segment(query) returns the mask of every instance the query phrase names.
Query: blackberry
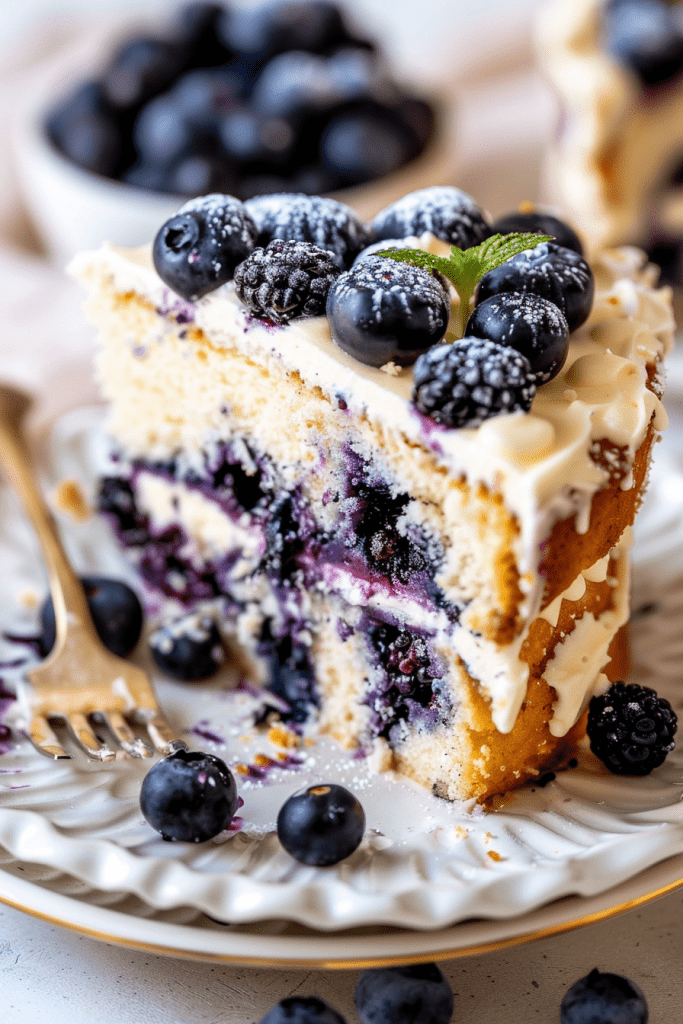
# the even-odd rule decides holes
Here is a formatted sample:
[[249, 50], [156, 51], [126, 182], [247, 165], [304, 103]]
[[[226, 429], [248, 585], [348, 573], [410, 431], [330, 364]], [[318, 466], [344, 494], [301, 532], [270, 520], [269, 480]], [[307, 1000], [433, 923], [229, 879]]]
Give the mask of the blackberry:
[[341, 271], [328, 252], [308, 242], [277, 239], [270, 242], [265, 249], [258, 247], [235, 269], [235, 288], [240, 300], [255, 314], [282, 324], [294, 319], [324, 315], [327, 296], [330, 286]]
[[490, 340], [502, 345], [508, 346], [523, 354], [529, 361], [538, 385], [546, 382], [558, 374], [566, 361], [569, 347], [569, 332], [567, 322], [563, 314], [555, 304], [533, 293], [515, 292], [503, 292], [476, 305], [465, 327], [465, 335]]
[[654, 690], [634, 684], [627, 685], [620, 681], [613, 684], [605, 694], [591, 698], [587, 727], [591, 749], [610, 771], [616, 774], [644, 776], [663, 763], [667, 755], [676, 746], [673, 738], [677, 728], [677, 717], [667, 699], [658, 697]]
[[245, 259], [255, 246], [256, 227], [241, 202], [233, 197], [218, 192], [189, 201], [176, 214], [162, 226], [155, 239], [153, 247], [153, 261], [158, 274], [166, 284], [186, 300], [195, 300], [219, 287], [233, 277], [235, 267]]
[[648, 1007], [644, 994], [637, 985], [625, 977], [593, 969], [588, 975], [573, 984], [564, 995], [560, 1008], [560, 1024], [591, 1024], [596, 1021], [602, 1024], [647, 1024], [649, 1017]]
[[348, 790], [339, 784], [328, 783], [314, 785], [296, 792], [287, 799], [280, 810], [277, 820], [277, 833], [282, 845], [293, 858], [304, 864], [322, 867], [333, 865], [351, 855], [361, 843], [365, 829], [365, 815], [359, 800]]
[[364, 970], [360, 975], [355, 992], [354, 1000], [361, 1024], [449, 1024], [453, 1011], [453, 995], [450, 985], [438, 966], [432, 963]]
[[414, 374], [413, 400], [419, 411], [441, 424], [451, 427], [476, 427], [486, 420], [499, 414], [520, 411], [528, 412], [536, 391], [535, 375], [527, 358], [512, 348], [491, 341], [465, 337], [458, 342], [436, 346], [420, 356], [415, 365]]
[[479, 244], [490, 235], [491, 231], [479, 207], [470, 196], [455, 187], [447, 186], [436, 186], [409, 193], [379, 213], [370, 225], [373, 239], [400, 239], [429, 232], [438, 238], [462, 249], [468, 248]]
[[593, 274], [587, 262], [573, 250], [551, 242], [542, 242], [532, 249], [524, 251], [484, 275], [479, 284], [477, 294], [477, 304], [497, 294], [505, 292], [530, 292], [541, 296], [558, 306], [566, 318], [570, 331], [576, 330], [589, 316], [593, 301], [594, 287]]
[[582, 256], [583, 252], [582, 244], [576, 232], [568, 225], [560, 219], [548, 214], [537, 211], [515, 212], [499, 217], [491, 226], [491, 234], [528, 233], [535, 233], [551, 236], [555, 243], [573, 250]]
[[402, 366], [410, 365], [422, 353], [444, 337], [450, 314], [450, 299], [441, 282], [425, 270], [375, 255], [367, 257], [335, 280], [328, 293], [327, 314], [333, 340], [346, 352], [364, 364], [380, 367], [391, 361]]
[[257, 226], [257, 245], [264, 246], [274, 238], [310, 242], [331, 253], [336, 264], [342, 269], [350, 265], [356, 256], [369, 242], [367, 230], [348, 206], [333, 199], [316, 196], [284, 193], [254, 197], [244, 204], [247, 212]]

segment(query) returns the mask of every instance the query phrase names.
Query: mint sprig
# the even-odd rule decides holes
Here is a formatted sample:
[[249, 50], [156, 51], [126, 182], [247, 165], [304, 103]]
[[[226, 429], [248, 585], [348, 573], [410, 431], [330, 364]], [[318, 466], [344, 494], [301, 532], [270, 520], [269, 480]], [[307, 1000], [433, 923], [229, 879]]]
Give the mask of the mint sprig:
[[442, 257], [417, 249], [386, 250], [375, 254], [429, 270], [435, 270], [441, 273], [451, 282], [459, 297], [460, 301], [458, 338], [463, 336], [470, 311], [470, 302], [477, 284], [484, 275], [523, 251], [530, 249], [543, 242], [552, 241], [552, 236], [530, 233], [512, 233], [504, 235], [498, 234], [491, 236], [479, 245], [464, 250], [452, 245], [450, 258]]

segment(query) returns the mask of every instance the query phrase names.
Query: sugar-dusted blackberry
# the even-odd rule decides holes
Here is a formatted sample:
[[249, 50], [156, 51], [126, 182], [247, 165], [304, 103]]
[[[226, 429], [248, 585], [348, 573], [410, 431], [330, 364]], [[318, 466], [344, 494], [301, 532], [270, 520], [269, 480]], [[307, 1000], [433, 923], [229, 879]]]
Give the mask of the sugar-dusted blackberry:
[[151, 653], [156, 664], [165, 672], [173, 678], [188, 681], [196, 681], [206, 679], [213, 675], [224, 661], [225, 655], [221, 638], [214, 619], [210, 616], [195, 611], [162, 625], [151, 634], [149, 641]]
[[592, 698], [589, 707], [587, 729], [591, 749], [610, 771], [616, 774], [644, 776], [663, 763], [667, 755], [675, 746], [674, 738], [677, 728], [677, 717], [668, 701], [659, 697], [654, 690], [634, 684], [627, 685], [620, 681], [613, 684], [606, 693]]
[[316, 997], [298, 997], [294, 996], [285, 998], [272, 1007], [261, 1020], [258, 1024], [346, 1024], [345, 1019], [334, 1009], [322, 1000]]
[[477, 294], [477, 303], [502, 292], [532, 292], [555, 303], [565, 315], [570, 332], [576, 330], [589, 316], [592, 306], [594, 291], [594, 277], [588, 263], [575, 251], [551, 242], [544, 242], [529, 250], [524, 251], [484, 275], [479, 284]]
[[341, 271], [328, 252], [309, 242], [275, 239], [264, 248], [258, 247], [235, 269], [235, 288], [240, 299], [255, 315], [282, 323], [295, 319], [324, 315], [328, 290]]
[[365, 830], [365, 815], [359, 800], [343, 786], [331, 782], [307, 787], [296, 792], [286, 800], [279, 812], [277, 820], [277, 833], [281, 843], [290, 855], [301, 863], [321, 867], [333, 865], [351, 855], [360, 844]]
[[625, 977], [607, 972], [603, 973], [594, 968], [589, 974], [573, 984], [564, 995], [560, 1008], [560, 1024], [592, 1024], [596, 1022], [603, 1024], [647, 1024], [649, 1017], [648, 1006], [643, 992], [636, 984]]
[[536, 233], [548, 236], [557, 244], [573, 250], [583, 256], [583, 249], [581, 241], [575, 231], [563, 221], [551, 215], [537, 211], [522, 212], [516, 211], [503, 216], [494, 221], [491, 227], [492, 234], [528, 233]]
[[361, 1024], [449, 1024], [453, 1011], [453, 995], [450, 985], [439, 967], [434, 962], [396, 967], [387, 967], [365, 970], [359, 976], [355, 992], [354, 1000]]
[[419, 236], [429, 231], [438, 238], [462, 249], [480, 244], [491, 232], [480, 208], [469, 195], [452, 186], [435, 186], [409, 193], [377, 214], [370, 226], [373, 239], [391, 239]]
[[350, 266], [357, 254], [367, 245], [369, 240], [367, 230], [348, 206], [330, 198], [300, 194], [281, 193], [258, 196], [245, 202], [244, 207], [258, 228], [257, 244], [262, 247], [275, 238], [310, 242], [332, 253], [333, 258], [341, 269]]
[[140, 795], [140, 806], [145, 819], [168, 841], [203, 842], [212, 838], [228, 827], [237, 809], [238, 797], [234, 777], [224, 762], [214, 755], [181, 749], [155, 763], [143, 780]]
[[512, 348], [521, 353], [528, 359], [538, 385], [546, 382], [557, 375], [565, 363], [569, 347], [569, 332], [567, 322], [561, 310], [553, 303], [533, 293], [515, 292], [504, 292], [479, 303], [474, 309], [466, 325], [465, 335], [489, 340]]
[[242, 203], [234, 197], [216, 192], [190, 201], [180, 208], [177, 214], [165, 223], [156, 236], [153, 247], [154, 266], [162, 280], [180, 296], [189, 300], [195, 300], [219, 287], [233, 277], [235, 267], [247, 257], [254, 247], [256, 239], [256, 227]]
[[345, 351], [361, 362], [379, 368], [390, 361], [402, 366], [408, 365], [444, 336], [450, 316], [450, 299], [441, 282], [425, 270], [376, 255], [365, 258], [335, 280], [328, 293], [327, 314], [333, 340]]
[[441, 424], [451, 427], [476, 427], [486, 420], [502, 413], [529, 411], [536, 391], [535, 377], [528, 359], [514, 349], [492, 341], [464, 336], [460, 341], [432, 348], [417, 360], [414, 371], [413, 400], [419, 411]]

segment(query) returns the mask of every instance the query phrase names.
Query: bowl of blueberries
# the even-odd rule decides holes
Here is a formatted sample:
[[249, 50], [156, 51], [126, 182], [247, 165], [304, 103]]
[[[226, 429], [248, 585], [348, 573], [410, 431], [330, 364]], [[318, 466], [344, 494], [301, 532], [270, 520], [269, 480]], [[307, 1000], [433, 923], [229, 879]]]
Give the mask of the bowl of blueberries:
[[167, 22], [141, 28], [120, 20], [73, 42], [41, 77], [18, 118], [15, 136], [18, 177], [29, 213], [48, 251], [59, 260], [107, 240], [119, 245], [142, 245], [188, 198], [218, 191], [242, 199], [280, 192], [336, 196], [366, 215], [427, 181], [450, 178], [452, 153], [446, 109], [397, 84], [375, 43], [356, 30], [340, 7], [330, 0], [268, 0], [254, 5], [233, 7], [228, 0], [190, 0], [174, 11]]

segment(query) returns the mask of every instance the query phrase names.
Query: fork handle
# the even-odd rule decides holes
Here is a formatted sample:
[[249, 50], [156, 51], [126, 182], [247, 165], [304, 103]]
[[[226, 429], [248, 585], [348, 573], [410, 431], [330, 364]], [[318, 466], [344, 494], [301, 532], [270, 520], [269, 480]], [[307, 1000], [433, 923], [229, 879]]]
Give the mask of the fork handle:
[[14, 388], [0, 384], [0, 463], [7, 477], [18, 493], [36, 532], [44, 556], [55, 613], [56, 639], [53, 654], [60, 650], [66, 637], [68, 619], [72, 617], [87, 627], [92, 623], [82, 584], [70, 564], [59, 536], [57, 525], [37, 485], [33, 474], [30, 456], [23, 429], [24, 420], [32, 403], [28, 395]]

